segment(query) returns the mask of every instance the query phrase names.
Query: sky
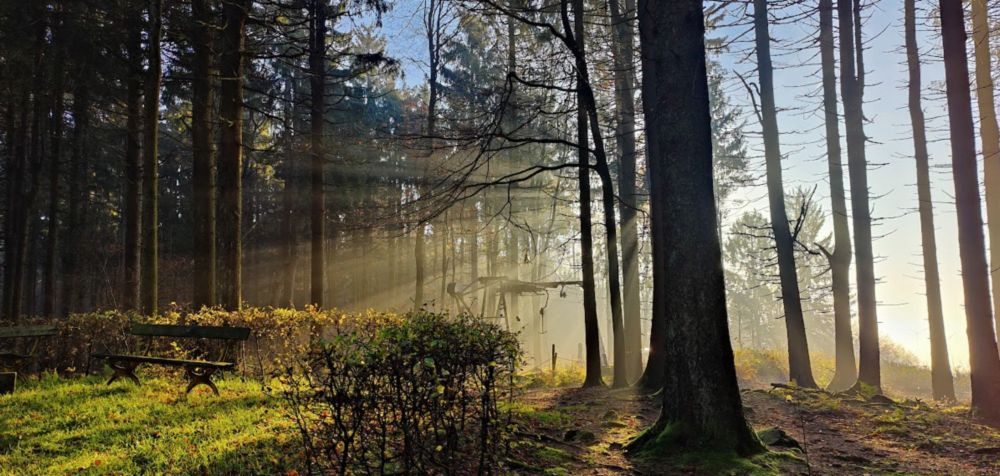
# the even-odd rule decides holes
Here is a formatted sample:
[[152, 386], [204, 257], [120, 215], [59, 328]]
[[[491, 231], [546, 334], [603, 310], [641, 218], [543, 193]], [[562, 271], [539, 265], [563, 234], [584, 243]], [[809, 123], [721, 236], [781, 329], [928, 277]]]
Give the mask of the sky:
[[[907, 78], [903, 41], [902, 0], [883, 0], [869, 6], [864, 26], [866, 74], [865, 106], [868, 159], [870, 163], [869, 181], [874, 208], [877, 291], [880, 334], [904, 347], [925, 363], [929, 363], [929, 343], [915, 183], [915, 168], [905, 87]], [[817, 187], [816, 198], [829, 212], [829, 195], [822, 114], [819, 108], [816, 44], [805, 41], [816, 36], [814, 19], [804, 19], [772, 27], [776, 90], [786, 193], [800, 186]], [[940, 92], [944, 69], [940, 57], [940, 38], [933, 33], [933, 22], [921, 17], [922, 29], [917, 35], [923, 57], [924, 109], [927, 116], [932, 182], [946, 331], [953, 367], [968, 369], [968, 355], [951, 172], [945, 100]], [[414, 85], [426, 80], [426, 52], [419, 13], [423, 0], [401, 0], [383, 19], [383, 33], [388, 39], [388, 55], [401, 60], [405, 84]], [[749, 113], [749, 99], [743, 86], [734, 79], [727, 88], [731, 101], [744, 107], [754, 156], [763, 156], [756, 121]], [[746, 45], [734, 44], [734, 50], [720, 58], [723, 66], [753, 79], [753, 65], [739, 49]], [[739, 196], [748, 202], [746, 209], [766, 210], [766, 190], [762, 184], [744, 189]], [[721, 29], [718, 33], [735, 37], [746, 29], [741, 26]], [[918, 16], [924, 17], [932, 3], [918, 0]], [[843, 159], [846, 173], [846, 147]]]
[[[870, 122], [864, 127], [869, 140], [866, 150], [869, 163], [869, 185], [873, 203], [874, 226], [879, 327], [881, 335], [898, 343], [928, 365], [930, 359], [929, 338], [922, 266], [920, 224], [917, 212], [916, 172], [906, 91], [907, 77], [903, 30], [903, 1], [883, 0], [870, 7], [864, 24], [866, 80], [864, 113]], [[817, 187], [816, 196], [827, 212], [830, 208], [822, 114], [819, 108], [816, 46], [795, 52], [789, 45], [803, 45], [801, 38], [814, 38], [816, 26], [811, 19], [773, 27], [772, 35], [777, 43], [775, 78], [786, 192], [798, 186]], [[933, 23], [925, 18], [917, 18], [925, 26], [918, 34], [923, 63], [924, 108], [928, 121], [928, 144], [931, 161], [931, 175], [946, 332], [953, 366], [968, 370], [968, 352], [957, 236], [957, 225], [947, 129], [946, 103], [941, 92], [944, 74], [940, 53], [940, 37], [932, 32]], [[766, 190], [761, 186], [742, 191], [756, 209], [766, 210]], [[726, 55], [725, 65], [746, 74], [755, 66], [736, 53]], [[731, 88], [733, 100], [746, 104], [746, 92]], [[918, 17], [925, 17], [931, 2], [918, 1]], [[751, 130], [759, 130], [751, 116], [747, 119]], [[843, 159], [846, 175], [846, 148]]]

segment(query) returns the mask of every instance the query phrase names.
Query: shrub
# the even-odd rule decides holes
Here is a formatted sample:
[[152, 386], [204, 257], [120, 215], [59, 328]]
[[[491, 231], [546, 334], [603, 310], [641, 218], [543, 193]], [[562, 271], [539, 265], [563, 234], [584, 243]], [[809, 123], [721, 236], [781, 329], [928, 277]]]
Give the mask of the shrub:
[[323, 341], [315, 343], [304, 357], [286, 366], [280, 378], [282, 392], [302, 435], [305, 455], [311, 471], [341, 474], [489, 474], [498, 472], [506, 445], [509, 416], [498, 407], [513, 389], [513, 374], [521, 355], [516, 336], [482, 320], [461, 316], [453, 318], [421, 312], [403, 316], [371, 313], [332, 328]]
[[[251, 339], [240, 344], [236, 358], [241, 371], [262, 379], [277, 369], [282, 368], [285, 362], [307, 351], [314, 336], [351, 319], [350, 315], [333, 310], [266, 308], [246, 308], [239, 312], [224, 311], [216, 308], [206, 308], [198, 312], [183, 313], [178, 310], [170, 310], [154, 316], [142, 316], [132, 312], [108, 311], [74, 314], [56, 323], [59, 328], [59, 336], [39, 348], [39, 362], [43, 368], [54, 369], [64, 374], [81, 372], [91, 367], [90, 354], [98, 352], [150, 352], [157, 355], [181, 358], [211, 357], [212, 346], [218, 343], [180, 339], [136, 338], [129, 335], [130, 322], [165, 324], [248, 327], [252, 330]], [[157, 372], [162, 369], [149, 367]]]

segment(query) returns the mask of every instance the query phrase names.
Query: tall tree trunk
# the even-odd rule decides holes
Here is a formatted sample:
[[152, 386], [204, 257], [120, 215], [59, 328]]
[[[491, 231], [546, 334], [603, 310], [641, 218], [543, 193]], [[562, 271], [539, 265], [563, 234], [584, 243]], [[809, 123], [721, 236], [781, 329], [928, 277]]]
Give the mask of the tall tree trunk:
[[13, 296], [14, 264], [16, 260], [15, 250], [19, 250], [18, 239], [19, 215], [24, 211], [20, 203], [22, 194], [25, 163], [24, 150], [24, 136], [26, 124], [27, 96], [25, 91], [19, 101], [19, 111], [13, 100], [7, 103], [5, 123], [9, 125], [6, 130], [5, 141], [7, 156], [6, 161], [6, 194], [3, 235], [4, 239], [3, 272], [3, 285], [2, 306], [0, 306], [0, 317], [15, 322], [18, 316], [12, 314], [13, 302], [17, 299]]
[[985, 196], [990, 243], [989, 250], [989, 260], [991, 267], [991, 276], [996, 338], [1000, 342], [1000, 133], [997, 122], [994, 97], [994, 86], [991, 67], [992, 55], [989, 38], [990, 28], [986, 0], [970, 0], [976, 68], [975, 74], [984, 167]]
[[966, 36], [962, 0], [940, 0], [940, 8], [943, 50], [948, 104], [954, 185], [968, 337], [973, 409], [992, 424], [1000, 426], [1000, 358], [992, 325], [992, 315], [981, 207], [972, 114], [969, 75], [965, 44]]
[[129, 2], [125, 13], [129, 29], [126, 48], [128, 57], [128, 77], [126, 81], [126, 124], [125, 169], [126, 182], [123, 219], [124, 237], [124, 275], [122, 297], [123, 307], [128, 310], [136, 310], [139, 305], [139, 280], [141, 224], [140, 215], [141, 198], [140, 191], [141, 179], [140, 144], [141, 98], [142, 73], [140, 13], [133, 2]]
[[832, 391], [842, 391], [848, 389], [858, 379], [853, 339], [850, 293], [850, 264], [852, 255], [845, 194], [837, 101], [835, 61], [835, 44], [833, 28], [833, 0], [820, 0], [819, 5], [820, 42], [827, 154], [831, 196], [831, 207], [834, 232], [834, 250], [825, 254], [830, 265], [834, 308], [835, 355], [835, 375], [827, 387]]
[[615, 102], [617, 111], [616, 136], [619, 158], [618, 184], [619, 190], [619, 212], [621, 216], [621, 235], [623, 283], [622, 292], [623, 302], [624, 350], [626, 374], [630, 381], [638, 379], [642, 372], [642, 351], [640, 289], [638, 243], [636, 175], [635, 106], [634, 96], [635, 78], [633, 69], [634, 33], [629, 17], [635, 13], [635, 0], [625, 0], [625, 12], [621, 10], [620, 0], [608, 0], [613, 31], [613, 49], [615, 92]]
[[61, 183], [61, 151], [65, 108], [64, 97], [65, 92], [64, 61], [64, 47], [63, 41], [64, 28], [62, 24], [63, 6], [57, 4], [53, 13], [51, 46], [53, 50], [52, 66], [52, 106], [49, 131], [50, 136], [49, 205], [47, 225], [47, 236], [43, 277], [43, 315], [50, 319], [55, 314], [57, 301], [56, 278], [59, 259], [59, 242]]
[[299, 180], [298, 170], [296, 166], [297, 155], [295, 149], [297, 130], [295, 117], [295, 94], [294, 90], [296, 82], [292, 79], [288, 81], [288, 91], [285, 102], [284, 120], [285, 140], [291, 144], [286, 148], [287, 152], [282, 164], [282, 172], [284, 184], [282, 194], [282, 221], [281, 225], [283, 237], [283, 273], [278, 301], [278, 306], [294, 307], [296, 274], [298, 251], [298, 225], [296, 211], [298, 202], [297, 187]]
[[794, 238], [791, 233], [785, 207], [782, 172], [780, 144], [774, 93], [773, 70], [770, 53], [767, 0], [754, 0], [754, 16], [757, 62], [760, 85], [761, 117], [765, 149], [766, 169], [771, 225], [778, 261], [781, 295], [787, 336], [790, 380], [803, 387], [812, 388], [817, 387], [812, 373], [794, 253]]
[[935, 399], [955, 400], [955, 394], [945, 332], [939, 276], [933, 209], [930, 180], [929, 157], [927, 148], [925, 120], [921, 102], [921, 72], [916, 30], [915, 0], [906, 0], [904, 5], [905, 41], [909, 78], [908, 82], [909, 110], [912, 125], [917, 174], [917, 187], [921, 228], [924, 273], [931, 347], [932, 389]]
[[448, 279], [448, 268], [449, 264], [448, 253], [449, 243], [451, 232], [451, 226], [448, 214], [448, 210], [446, 210], [443, 217], [443, 222], [439, 225], [440, 229], [440, 249], [441, 281], [438, 305], [437, 306], [439, 312], [447, 312], [447, 307], [446, 295]]
[[[625, 342], [622, 313], [620, 270], [619, 264], [617, 226], [615, 215], [615, 199], [614, 188], [597, 113], [597, 106], [593, 90], [590, 82], [586, 57], [585, 40], [586, 35], [583, 26], [583, 7], [582, 0], [574, 0], [574, 16], [577, 22], [575, 34], [566, 36], [569, 42], [568, 46], [574, 55], [576, 64], [579, 107], [585, 108], [594, 145], [593, 152], [595, 160], [594, 169], [601, 181], [604, 224], [606, 232], [605, 243], [606, 247], [608, 290], [614, 348], [614, 366], [613, 387], [627, 386], [628, 382], [625, 365], [619, 365], [626, 360], [624, 356]], [[562, 5], [563, 26], [566, 32], [570, 31], [567, 2], [563, 0]]]
[[313, 0], [311, 16], [311, 39], [309, 57], [311, 101], [311, 138], [310, 146], [311, 164], [310, 168], [311, 184], [310, 222], [311, 228], [311, 304], [321, 308], [324, 304], [325, 260], [324, 252], [325, 244], [325, 226], [324, 165], [326, 158], [323, 144], [325, 106], [327, 7], [327, 0]]
[[426, 234], [426, 223], [420, 222], [414, 228], [414, 252], [415, 276], [414, 310], [417, 311], [423, 308], [425, 299], [424, 294], [425, 290], [426, 258], [425, 246]]
[[214, 23], [210, 0], [192, 0], [192, 34], [194, 55], [192, 89], [192, 152], [193, 158], [192, 181], [193, 188], [192, 201], [194, 233], [193, 252], [194, 256], [193, 305], [195, 309], [216, 304], [216, 198], [215, 157], [213, 145], [213, 126], [212, 43]]
[[666, 366], [660, 418], [652, 428], [630, 446], [636, 448], [655, 445], [662, 452], [664, 445], [705, 445], [746, 456], [764, 450], [744, 417], [729, 335], [721, 251], [717, 228], [713, 186], [711, 125], [705, 60], [703, 4], [702, 0], [638, 0], [643, 106], [647, 135], [653, 263], [653, 312], [666, 315]]
[[480, 213], [477, 201], [472, 208], [472, 218], [471, 229], [468, 237], [470, 270], [470, 283], [477, 283], [479, 276], [479, 248]]
[[24, 303], [23, 313], [28, 316], [37, 316], [39, 309], [37, 300], [39, 288], [38, 283], [39, 279], [39, 268], [45, 264], [40, 262], [40, 250], [43, 238], [42, 228], [43, 230], [42, 221], [37, 213], [31, 219], [26, 232], [29, 239], [24, 269], [23, 285], [23, 297]]
[[[17, 300], [15, 303], [14, 316], [19, 317], [22, 311], [20, 303], [23, 298], [25, 302], [24, 311], [29, 314], [36, 314], [38, 258], [38, 248], [41, 237], [42, 224], [39, 214], [33, 213], [40, 185], [43, 154], [42, 128], [47, 109], [43, 106], [44, 96], [42, 90], [43, 80], [40, 76], [34, 91], [32, 122], [30, 141], [30, 176], [27, 190], [23, 199], [23, 210], [20, 218], [18, 243], [20, 248], [16, 252], [17, 259], [13, 264], [15, 271], [15, 283]], [[36, 56], [36, 71], [41, 71], [41, 54]]]
[[5, 318], [16, 323], [20, 319], [21, 287], [23, 253], [26, 236], [25, 226], [27, 213], [25, 195], [25, 184], [27, 164], [26, 150], [29, 110], [29, 94], [26, 89], [21, 96], [17, 130], [14, 134], [9, 168], [7, 213], [5, 225], [5, 241], [3, 313]]
[[158, 227], [158, 137], [161, 72], [160, 44], [162, 20], [162, 0], [148, 0], [149, 33], [148, 66], [145, 79], [144, 108], [142, 185], [143, 189], [142, 212], [143, 229], [141, 243], [140, 284], [141, 311], [148, 316], [157, 313], [158, 293]]
[[[591, 208], [590, 168], [589, 159], [588, 117], [582, 96], [584, 77], [583, 70], [578, 67], [576, 76], [577, 96], [577, 134], [579, 169], [578, 182], [579, 186], [581, 261], [585, 333], [586, 373], [584, 387], [603, 386], [600, 352], [600, 339], [595, 284]], [[573, 0], [574, 28], [581, 52], [583, 51], [584, 25], [582, 0]]]
[[[837, 3], [840, 41], [841, 91], [844, 108], [852, 216], [853, 223], [859, 324], [859, 371], [858, 382], [872, 387], [881, 392], [881, 380], [873, 250], [872, 245], [871, 218], [865, 147], [866, 136], [863, 129], [862, 94], [863, 83], [862, 57], [862, 45], [856, 43], [855, 28], [860, 29], [862, 25], [855, 25], [853, 4], [849, 1], [842, 1]], [[855, 60], [859, 69], [855, 72]]]
[[87, 164], [87, 135], [90, 123], [90, 85], [81, 74], [74, 89], [73, 96], [73, 126], [69, 167], [68, 213], [66, 230], [70, 239], [67, 243], [62, 255], [63, 269], [61, 316], [65, 316], [76, 310], [78, 292], [83, 287], [78, 265], [80, 261], [79, 256], [82, 251], [80, 240], [81, 230], [81, 210], [86, 209], [90, 200], [86, 192], [87, 185], [87, 172], [89, 168]]
[[227, 310], [239, 310], [242, 302], [242, 220], [243, 120], [242, 116], [243, 94], [245, 23], [253, 0], [223, 0], [222, 9], [224, 24], [220, 44], [220, 73], [221, 77], [220, 98], [220, 117], [221, 129], [218, 166], [218, 180], [221, 201], [218, 213], [218, 248], [220, 259], [218, 274], [219, 303]]

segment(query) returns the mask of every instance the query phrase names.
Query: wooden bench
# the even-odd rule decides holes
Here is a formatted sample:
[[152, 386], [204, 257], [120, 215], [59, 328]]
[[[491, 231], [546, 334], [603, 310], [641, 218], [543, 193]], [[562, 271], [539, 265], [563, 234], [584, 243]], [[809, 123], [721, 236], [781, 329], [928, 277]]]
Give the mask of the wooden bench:
[[[234, 345], [249, 338], [251, 329], [242, 327], [166, 325], [145, 324], [133, 323], [130, 330], [130, 335], [147, 338], [148, 343], [144, 354], [122, 354], [96, 353], [92, 357], [104, 360], [114, 373], [106, 384], [110, 384], [121, 378], [126, 378], [138, 385], [140, 382], [134, 371], [140, 364], [150, 364], [174, 367], [183, 367], [189, 382], [185, 392], [188, 393], [199, 384], [207, 385], [216, 395], [220, 393], [210, 377], [219, 370], [229, 370], [236, 367]], [[199, 339], [209, 341], [221, 341], [222, 345], [217, 357], [210, 360], [190, 360], [150, 355], [154, 338], [191, 339]]]
[[[0, 327], [0, 341], [9, 341], [12, 345], [5, 350], [0, 347], [0, 369], [9, 370], [14, 370], [23, 363], [34, 359], [39, 344], [42, 338], [55, 336], [59, 333], [57, 327], [52, 325], [36, 325], [30, 326]], [[17, 347], [18, 340], [22, 342], [22, 350], [18, 352]]]

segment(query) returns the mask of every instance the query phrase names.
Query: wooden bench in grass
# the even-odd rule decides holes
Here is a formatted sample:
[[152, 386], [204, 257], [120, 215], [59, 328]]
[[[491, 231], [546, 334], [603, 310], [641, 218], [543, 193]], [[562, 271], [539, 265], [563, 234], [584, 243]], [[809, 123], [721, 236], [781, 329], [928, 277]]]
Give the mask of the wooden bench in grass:
[[[0, 351], [0, 369], [14, 370], [23, 363], [34, 359], [40, 342], [43, 338], [58, 335], [58, 327], [51, 325], [34, 325], [28, 326], [0, 327]], [[17, 351], [18, 340], [22, 345], [21, 350]]]
[[[145, 352], [141, 354], [122, 354], [96, 353], [92, 357], [104, 360], [114, 373], [107, 383], [110, 384], [121, 378], [126, 378], [138, 385], [140, 382], [134, 371], [140, 364], [150, 364], [174, 367], [183, 367], [189, 382], [185, 392], [188, 393], [199, 384], [207, 385], [216, 395], [220, 393], [210, 377], [219, 370], [229, 370], [235, 367], [235, 345], [250, 338], [251, 329], [242, 327], [167, 325], [145, 324], [133, 323], [130, 330], [130, 335], [148, 338]], [[210, 360], [193, 360], [173, 358], [150, 355], [154, 338], [185, 339], [197, 339], [217, 343], [217, 357]]]

